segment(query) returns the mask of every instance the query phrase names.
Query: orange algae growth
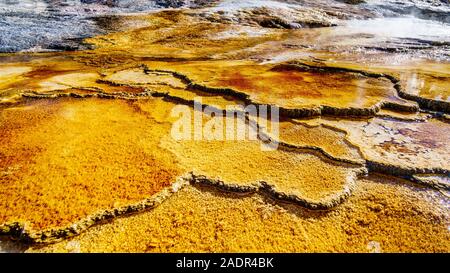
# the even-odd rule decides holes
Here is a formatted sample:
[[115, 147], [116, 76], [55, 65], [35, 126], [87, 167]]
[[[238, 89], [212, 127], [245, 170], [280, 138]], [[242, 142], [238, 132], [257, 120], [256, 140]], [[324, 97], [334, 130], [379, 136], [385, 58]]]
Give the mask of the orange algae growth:
[[327, 153], [336, 158], [340, 158], [358, 162], [362, 162], [363, 160], [362, 156], [359, 151], [359, 148], [348, 141], [346, 132], [330, 126], [322, 125], [311, 125], [306, 122], [303, 122], [299, 120], [289, 120], [279, 122], [280, 133], [279, 137], [281, 141], [300, 147], [305, 146], [309, 146], [320, 147]]
[[147, 198], [174, 182], [179, 173], [171, 155], [157, 147], [159, 139], [171, 129], [158, 123], [153, 119], [138, 113], [125, 101], [109, 101], [94, 99], [88, 100], [58, 99], [33, 102], [6, 109], [1, 112], [0, 161], [0, 179], [2, 186], [0, 190], [0, 222], [29, 222], [32, 227], [39, 229], [67, 225], [97, 211], [124, 205]]
[[147, 26], [127, 31], [118, 32], [91, 38], [85, 40], [89, 43], [91, 43], [97, 47], [96, 53], [127, 52], [133, 52], [130, 55], [142, 57], [151, 55], [152, 58], [182, 59], [197, 58], [210, 58], [211, 56], [245, 48], [249, 48], [271, 39], [276, 39], [281, 35], [277, 34], [270, 34], [253, 37], [247, 36], [235, 37], [228, 39], [210, 39], [216, 34], [227, 30], [232, 29], [232, 25], [224, 23], [214, 23], [180, 11], [163, 11], [145, 16], [144, 20], [148, 22]]
[[125, 218], [121, 218], [107, 224], [93, 228], [76, 238], [41, 248], [30, 249], [29, 251], [50, 252], [247, 252], [435, 252], [448, 252], [450, 236], [447, 229], [449, 218], [440, 196], [429, 190], [415, 191], [407, 182], [381, 177], [371, 177], [359, 181], [353, 196], [343, 205], [332, 211], [314, 212], [291, 205], [275, 203], [269, 199], [256, 195], [243, 196], [231, 193], [218, 192], [212, 189], [203, 187], [186, 187], [154, 210]]
[[[375, 61], [368, 68], [357, 53], [341, 54], [318, 52], [303, 46], [301, 36], [314, 44], [319, 33], [330, 29], [279, 30], [254, 27], [246, 30], [233, 23], [211, 22], [192, 11], [166, 11], [135, 17], [140, 22], [133, 27], [86, 40], [95, 46], [94, 50], [6, 56], [18, 63], [4, 63], [0, 71], [0, 223], [25, 222], [27, 231], [64, 227], [94, 213], [138, 202], [160, 192], [188, 172], [219, 180], [215, 187], [255, 188], [266, 182], [275, 193], [229, 193], [193, 183], [173, 195], [157, 208], [124, 218], [118, 218], [83, 231], [79, 236], [45, 247], [37, 246], [29, 251], [84, 252], [110, 251], [149, 252], [176, 252], [199, 251], [222, 252], [301, 252], [349, 252], [384, 251], [449, 252], [449, 221], [447, 201], [448, 176], [444, 174], [411, 175], [419, 187], [393, 177], [370, 176], [363, 178], [365, 160], [416, 170], [423, 168], [449, 169], [448, 124], [431, 118], [433, 113], [403, 112], [391, 105], [416, 106], [416, 102], [400, 98], [391, 78], [341, 70], [311, 69], [297, 65], [314, 55], [333, 59], [343, 56], [356, 58], [350, 63], [313, 61], [316, 68], [325, 64], [395, 76], [407, 94], [448, 102], [448, 64], [384, 67]], [[280, 120], [280, 136], [272, 136], [284, 144], [274, 151], [261, 151], [261, 142], [256, 140], [176, 140], [171, 137], [171, 128], [175, 121], [169, 114], [176, 104], [188, 104], [200, 96], [204, 104], [215, 105], [220, 109], [246, 102], [276, 105], [286, 108], [317, 109], [321, 107], [351, 109], [345, 113], [363, 112], [376, 118], [333, 119], [334, 109], [318, 120]], [[292, 204], [284, 204], [277, 195], [312, 203], [330, 203], [333, 210], [313, 211]], [[378, 109], [385, 102], [391, 102], [389, 109]], [[425, 189], [420, 184], [435, 187], [436, 191]], [[245, 31], [257, 31], [257, 35], [246, 35]], [[206, 122], [217, 118], [201, 116]]]
[[[217, 179], [229, 184], [234, 184], [242, 186], [251, 186], [260, 181], [264, 181], [273, 186], [276, 191], [289, 194], [315, 202], [333, 199], [335, 195], [340, 195], [343, 191], [346, 192], [352, 188], [357, 175], [361, 174], [364, 170], [361, 166], [353, 167], [328, 160], [320, 155], [301, 151], [290, 151], [281, 149], [269, 150], [262, 149], [261, 142], [250, 138], [250, 132], [255, 129], [247, 127], [247, 133], [244, 139], [238, 139], [237, 133], [230, 141], [225, 134], [219, 139], [197, 141], [193, 132], [190, 139], [178, 141], [169, 136], [162, 139], [161, 146], [175, 154], [180, 165], [187, 171], [192, 171], [198, 175], [203, 175], [212, 179]], [[212, 118], [203, 116], [205, 122], [213, 121], [217, 124], [235, 124], [230, 127], [237, 126], [237, 118]], [[192, 128], [194, 128], [194, 117], [196, 113], [192, 112]]]

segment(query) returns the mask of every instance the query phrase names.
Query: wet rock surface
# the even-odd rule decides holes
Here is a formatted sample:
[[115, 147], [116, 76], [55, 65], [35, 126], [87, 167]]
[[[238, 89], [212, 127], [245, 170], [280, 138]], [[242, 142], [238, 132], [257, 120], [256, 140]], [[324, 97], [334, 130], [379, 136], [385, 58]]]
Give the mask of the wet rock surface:
[[[107, 251], [151, 252], [228, 251], [321, 252], [449, 252], [449, 229], [449, 89], [449, 28], [446, 1], [295, 1], [223, 1], [12, 1], [0, 4], [0, 47], [3, 52], [24, 51], [0, 54], [0, 235], [0, 251], [90, 252]], [[178, 120], [171, 113], [176, 106], [191, 114], [186, 123], [195, 129], [197, 116], [205, 124], [246, 124], [250, 135], [238, 140], [201, 129], [203, 140], [196, 139], [197, 129], [187, 141], [174, 138], [171, 131]], [[275, 122], [243, 112], [246, 105], [279, 108], [280, 120]], [[224, 119], [203, 113], [196, 107], [198, 100], [215, 113], [237, 113]], [[265, 151], [269, 141], [278, 148]]]

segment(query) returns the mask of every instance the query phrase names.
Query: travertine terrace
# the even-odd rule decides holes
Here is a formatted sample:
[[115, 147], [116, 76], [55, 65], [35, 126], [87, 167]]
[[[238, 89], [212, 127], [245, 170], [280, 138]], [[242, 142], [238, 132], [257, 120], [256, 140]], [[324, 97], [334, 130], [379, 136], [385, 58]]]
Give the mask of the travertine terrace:
[[[193, 1], [194, 5], [120, 16], [99, 21], [114, 29], [90, 35], [73, 51], [65, 44], [58, 51], [0, 53], [0, 251], [57, 252], [450, 252], [450, 247], [450, 136], [450, 80], [449, 35], [441, 34], [443, 42], [393, 38], [354, 30], [365, 20], [375, 25], [380, 15], [372, 4], [347, 4], [342, 1], [224, 1]], [[227, 122], [247, 124], [258, 137], [241, 139], [178, 140], [170, 133], [177, 118], [172, 115], [173, 107], [182, 106], [205, 122], [220, 118], [200, 112], [195, 106], [200, 98], [203, 104], [224, 113], [248, 105], [277, 107], [280, 117], [278, 121], [263, 120], [243, 113], [226, 118]], [[260, 149], [267, 138], [277, 145], [276, 149]], [[276, 124], [279, 134], [270, 131]], [[441, 14], [433, 9], [436, 19]]]

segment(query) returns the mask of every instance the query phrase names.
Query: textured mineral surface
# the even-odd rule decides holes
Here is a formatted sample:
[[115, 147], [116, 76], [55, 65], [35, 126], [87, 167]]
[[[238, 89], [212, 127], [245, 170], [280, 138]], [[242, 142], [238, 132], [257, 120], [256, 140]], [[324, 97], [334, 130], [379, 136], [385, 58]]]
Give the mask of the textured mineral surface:
[[447, 1], [410, 0], [406, 1], [277, 0], [157, 1], [44, 1], [0, 2], [0, 252], [450, 252], [450, 10]]

